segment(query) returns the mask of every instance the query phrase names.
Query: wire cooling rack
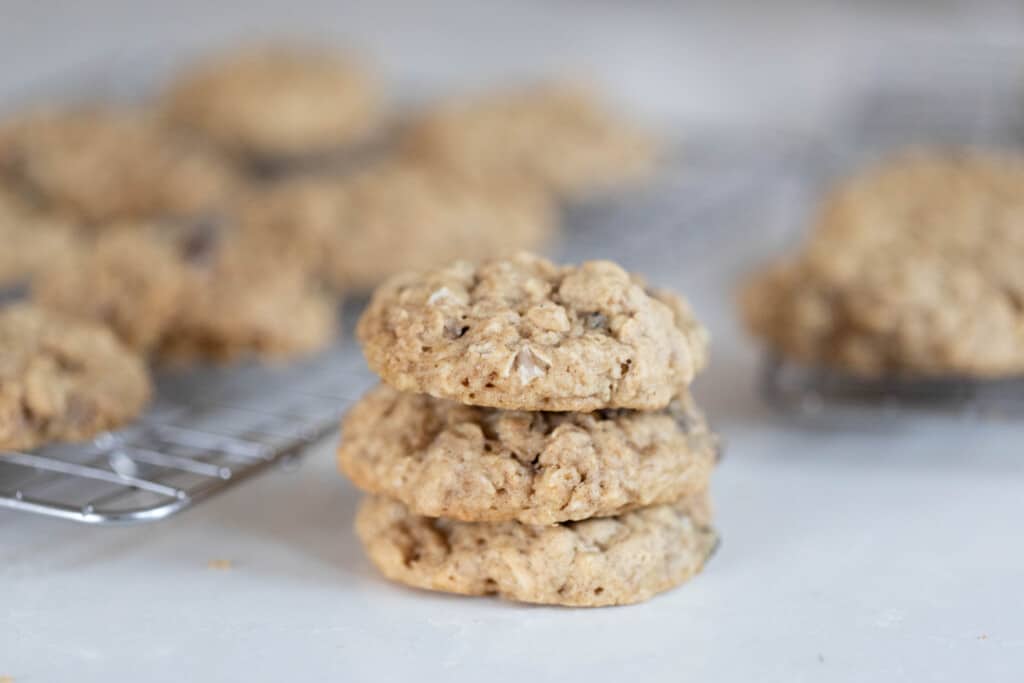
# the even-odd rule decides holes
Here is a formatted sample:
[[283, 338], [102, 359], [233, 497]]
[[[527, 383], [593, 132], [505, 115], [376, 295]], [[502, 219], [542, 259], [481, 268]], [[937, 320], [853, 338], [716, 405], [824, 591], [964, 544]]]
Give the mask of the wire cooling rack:
[[[61, 445], [24, 453], [0, 453], [0, 506], [97, 525], [153, 521], [166, 518], [271, 466], [296, 459], [309, 444], [334, 432], [346, 407], [375, 381], [355, 344], [350, 339], [338, 347], [298, 363], [281, 366], [209, 367], [158, 377], [155, 405], [136, 423], [124, 430], [105, 434], [86, 444]], [[716, 210], [729, 206], [755, 183], [755, 175], [772, 166], [762, 148], [758, 164], [740, 163], [735, 148], [709, 142], [691, 145], [646, 189], [567, 210], [565, 243], [570, 252], [557, 256], [575, 260], [605, 256], [619, 258], [624, 234], [636, 235], [638, 227], [647, 240], [646, 250], [666, 254], [684, 252], [691, 226], [705, 227]], [[343, 329], [353, 330], [360, 302], [347, 303]], [[664, 246], [652, 250], [652, 241]]]
[[158, 378], [158, 397], [151, 409], [136, 423], [121, 431], [103, 434], [88, 443], [59, 445], [32, 452], [0, 453], [0, 506], [96, 525], [154, 521], [168, 517], [275, 464], [286, 464], [307, 446], [335, 430], [341, 413], [351, 400], [351, 388], [367, 384], [358, 354], [339, 347], [295, 364], [280, 367], [262, 366], [199, 369]]
[[1024, 416], [1024, 378], [1009, 378], [997, 380], [981, 380], [959, 377], [907, 377], [861, 378], [827, 368], [800, 366], [768, 353], [763, 360], [759, 388], [762, 398], [775, 408], [812, 417], [827, 415], [842, 419], [854, 419], [867, 416], [866, 409], [870, 409], [870, 416], [888, 415], [893, 417], [911, 412], [970, 417], [1005, 418], [1019, 419]]

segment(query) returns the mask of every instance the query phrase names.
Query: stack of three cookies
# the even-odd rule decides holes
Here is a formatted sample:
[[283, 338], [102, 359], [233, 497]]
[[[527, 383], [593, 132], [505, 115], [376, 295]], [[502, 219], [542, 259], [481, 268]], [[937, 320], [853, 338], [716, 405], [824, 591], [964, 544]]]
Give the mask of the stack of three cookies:
[[371, 368], [387, 382], [370, 391], [346, 416], [338, 459], [343, 472], [370, 494], [357, 515], [356, 530], [373, 563], [390, 579], [421, 588], [474, 595], [494, 594], [526, 602], [584, 606], [636, 603], [679, 584], [700, 570], [716, 544], [706, 493], [716, 454], [716, 441], [686, 388], [706, 359], [707, 335], [681, 299], [669, 293], [647, 290], [624, 270], [607, 261], [562, 268], [536, 256], [522, 255], [476, 267], [464, 262], [438, 271], [398, 275], [377, 290], [357, 329]]

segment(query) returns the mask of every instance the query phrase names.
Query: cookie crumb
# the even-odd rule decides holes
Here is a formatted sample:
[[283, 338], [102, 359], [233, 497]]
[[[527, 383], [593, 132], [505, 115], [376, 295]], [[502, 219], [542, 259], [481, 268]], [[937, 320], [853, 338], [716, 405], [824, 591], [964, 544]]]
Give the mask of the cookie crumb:
[[[988, 640], [988, 635], [984, 633], [977, 637], [978, 640]], [[1, 679], [0, 683], [3, 683]]]
[[[210, 559], [207, 564], [208, 569], [220, 571], [228, 571], [233, 569], [233, 561], [226, 559]], [[1, 680], [0, 683], [4, 683]]]
[[7, 675], [0, 675], [0, 683], [13, 683], [15, 682], [15, 678], [13, 676]]

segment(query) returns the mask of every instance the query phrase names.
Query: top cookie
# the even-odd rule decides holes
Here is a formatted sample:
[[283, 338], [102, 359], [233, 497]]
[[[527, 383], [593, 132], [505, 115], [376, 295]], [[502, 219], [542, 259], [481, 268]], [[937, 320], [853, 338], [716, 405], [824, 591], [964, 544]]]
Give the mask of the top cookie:
[[742, 305], [748, 325], [780, 352], [803, 362], [831, 365], [862, 376], [958, 374], [985, 377], [1024, 372], [1024, 271], [1019, 267], [1024, 255], [1024, 160], [975, 153], [918, 153], [888, 162], [843, 184], [826, 201], [808, 243], [797, 257], [755, 276], [744, 290]]
[[344, 59], [330, 52], [277, 46], [263, 49], [249, 49], [220, 56], [184, 74], [170, 89], [166, 96], [166, 113], [172, 121], [199, 132], [221, 147], [244, 157], [262, 159], [286, 159], [324, 153], [367, 136], [374, 123], [379, 105], [375, 84], [361, 69]]
[[122, 346], [108, 330], [97, 325], [76, 322], [63, 316], [26, 305], [14, 305], [0, 310], [0, 450], [29, 449], [54, 441], [75, 441], [87, 439], [103, 431], [119, 426], [139, 413], [149, 398], [150, 382], [142, 360]]
[[234, 187], [236, 179], [221, 161], [139, 112], [111, 108], [44, 112], [0, 125], [0, 178], [41, 209], [84, 224], [100, 226], [116, 221], [204, 215], [220, 206]]
[[405, 136], [404, 147], [408, 152], [472, 175], [519, 176], [535, 179], [560, 195], [577, 196], [593, 194], [647, 175], [653, 169], [654, 143], [645, 135], [609, 112], [593, 93], [581, 87], [551, 84], [492, 95], [442, 106], [425, 114], [411, 124]]
[[706, 362], [707, 334], [682, 300], [668, 293], [650, 293], [618, 265], [600, 260], [562, 268], [538, 256], [522, 253], [510, 259], [489, 262], [477, 267], [464, 261], [436, 271], [396, 275], [377, 290], [357, 329], [369, 366], [396, 389], [451, 399], [465, 404], [517, 410], [589, 411], [606, 408], [660, 409], [666, 407]]
[[555, 210], [547, 194], [531, 184], [468, 178], [415, 162], [393, 160], [374, 164], [354, 174], [339, 178], [320, 177], [295, 179], [270, 190], [254, 193], [242, 210], [242, 227], [250, 237], [272, 247], [278, 255], [294, 257], [335, 286], [347, 290], [369, 290], [394, 273], [406, 270], [439, 267], [457, 258], [480, 260], [511, 254], [518, 250], [540, 247], [556, 229]]

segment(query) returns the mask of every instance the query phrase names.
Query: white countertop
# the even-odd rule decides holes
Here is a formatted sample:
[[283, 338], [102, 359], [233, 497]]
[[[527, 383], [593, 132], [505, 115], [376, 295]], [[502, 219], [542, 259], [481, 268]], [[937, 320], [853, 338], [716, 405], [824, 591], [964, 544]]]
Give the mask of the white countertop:
[[[527, 680], [750, 681], [922, 681], [1019, 680], [1024, 663], [1024, 425], [963, 419], [910, 418], [885, 428], [831, 431], [805, 426], [765, 409], [753, 392], [757, 350], [736, 328], [728, 291], [738, 271], [779, 241], [757, 211], [746, 218], [742, 247], [710, 267], [685, 248], [675, 255], [624, 249], [626, 265], [647, 271], [653, 281], [689, 292], [715, 335], [713, 366], [699, 382], [698, 397], [727, 441], [727, 454], [713, 482], [723, 545], [703, 574], [685, 586], [639, 606], [594, 610], [567, 610], [430, 594], [389, 584], [372, 571], [350, 529], [358, 494], [334, 471], [331, 439], [313, 448], [296, 471], [275, 470], [163, 523], [103, 530], [0, 510], [0, 681], [36, 682], [367, 680], [520, 681]], [[307, 12], [241, 10], [229, 2], [209, 16], [192, 1], [159, 8], [104, 1], [60, 8], [49, 2], [4, 2], [0, 15], [0, 92], [14, 92], [27, 82], [121, 50], [170, 54], [280, 19], [279, 30], [318, 24], [332, 35], [348, 36], [377, 55], [398, 83], [431, 91], [588, 58], [620, 97], [667, 126], [690, 120], [751, 123], [751, 103], [770, 88], [761, 79], [798, 73], [815, 86], [762, 113], [783, 123], [817, 120], [833, 105], [829, 83], [878, 35], [949, 32], [1001, 40], [1021, 37], [1020, 14], [997, 7], [910, 27], [909, 15], [924, 11], [916, 3], [872, 33], [871, 13], [820, 5], [802, 20], [795, 1], [744, 25], [763, 28], [738, 44], [727, 31], [739, 10], [718, 12], [712, 2], [686, 11], [651, 3], [631, 8], [613, 3], [527, 3], [492, 13], [462, 2], [443, 10], [399, 12], [394, 2], [346, 14], [317, 3]], [[591, 246], [581, 240], [562, 248], [566, 258], [588, 257]], [[807, 59], [799, 41], [826, 50], [827, 59]], [[726, 77], [750, 71], [750, 90]], [[532, 46], [523, 64], [511, 58]]]

